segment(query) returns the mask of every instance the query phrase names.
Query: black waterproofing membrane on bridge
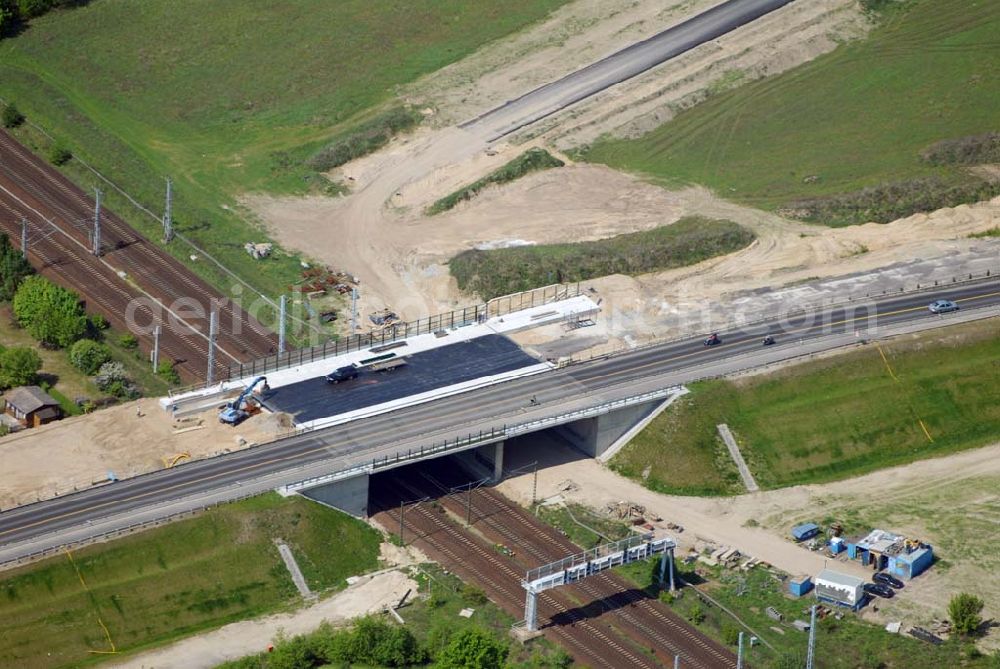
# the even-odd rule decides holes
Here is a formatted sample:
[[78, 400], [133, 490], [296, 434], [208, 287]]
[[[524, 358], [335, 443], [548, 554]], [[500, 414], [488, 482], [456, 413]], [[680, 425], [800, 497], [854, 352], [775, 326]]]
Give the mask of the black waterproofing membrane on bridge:
[[[392, 352], [405, 360], [407, 364], [387, 372], [361, 371], [359, 378], [331, 385], [321, 376], [271, 390], [262, 399], [271, 410], [288, 412], [299, 423], [330, 417], [453, 385], [534, 365], [540, 362], [519, 348], [514, 342], [502, 335], [488, 335], [406, 356], [406, 347], [393, 348]], [[327, 373], [335, 371], [333, 364]]]

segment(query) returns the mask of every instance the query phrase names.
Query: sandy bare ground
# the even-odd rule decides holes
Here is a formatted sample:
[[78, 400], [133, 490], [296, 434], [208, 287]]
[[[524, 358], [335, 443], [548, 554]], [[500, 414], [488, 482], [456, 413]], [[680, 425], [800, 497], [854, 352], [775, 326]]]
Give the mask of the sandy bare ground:
[[[544, 131], [549, 140], [559, 138], [559, 145], [577, 145], [604, 133], [641, 132], [668, 119], [677, 109], [702, 98], [707, 90], [718, 90], [725, 81], [743, 82], [782, 71], [833, 49], [839, 41], [862, 36], [870, 25], [853, 0], [816, 0], [806, 3], [793, 3], [636, 78], [577, 105], [527, 132], [535, 136]], [[510, 37], [484, 46], [470, 57], [427, 76], [404, 89], [404, 99], [436, 109], [435, 124], [439, 127], [457, 124], [644, 39], [720, 3], [716, 0], [694, 0], [666, 5], [618, 0], [578, 0], [553, 13], [546, 21]]]
[[6, 508], [90, 487], [95, 482], [105, 481], [110, 470], [121, 479], [160, 469], [176, 456], [185, 452], [189, 456], [179, 462], [221, 454], [273, 436], [281, 427], [275, 416], [268, 414], [254, 416], [235, 428], [220, 424], [212, 412], [187, 421], [174, 421], [158, 404], [156, 399], [142, 399], [81, 416], [69, 418], [0, 438], [0, 508]]
[[[416, 318], [476, 301], [474, 297], [460, 293], [445, 264], [449, 258], [467, 248], [523, 242], [540, 243], [595, 239], [655, 227], [694, 214], [733, 220], [754, 230], [759, 240], [743, 251], [694, 266], [632, 278], [617, 276], [589, 282], [615, 311], [658, 313], [666, 300], [677, 310], [687, 309], [687, 301], [717, 299], [736, 291], [858, 272], [920, 258], [932, 258], [965, 250], [977, 244], [967, 234], [1000, 225], [1000, 200], [916, 215], [885, 225], [873, 224], [834, 229], [807, 225], [719, 199], [705, 189], [697, 187], [671, 192], [602, 166], [573, 165], [528, 176], [502, 188], [490, 189], [447, 214], [429, 218], [420, 213], [434, 198], [475, 177], [455, 178], [461, 167], [432, 169], [430, 175], [404, 184], [390, 175], [409, 169], [404, 155], [409, 144], [399, 144], [388, 168], [381, 172], [370, 161], [357, 179], [371, 182], [349, 197], [338, 200], [253, 197], [248, 200], [281, 241], [361, 276], [365, 309], [389, 305], [408, 318]], [[620, 318], [608, 336], [619, 337], [629, 330], [628, 319]], [[410, 141], [434, 144], [435, 131]], [[378, 186], [386, 179], [398, 184], [387, 194]], [[481, 153], [464, 167], [493, 159]], [[660, 325], [645, 313], [641, 315], [654, 331]], [[453, 141], [460, 143], [462, 131], [452, 129]]]
[[265, 651], [268, 645], [280, 634], [291, 636], [312, 632], [325, 620], [335, 625], [341, 625], [354, 618], [377, 612], [390, 605], [395, 605], [408, 590], [416, 590], [417, 584], [403, 571], [394, 569], [361, 578], [347, 589], [313, 605], [290, 613], [284, 613], [231, 624], [216, 630], [184, 639], [161, 649], [140, 654], [120, 663], [110, 662], [108, 666], [126, 669], [195, 669], [208, 668], [246, 655]]
[[[733, 546], [792, 574], [816, 574], [827, 562], [821, 555], [796, 546], [786, 538], [790, 525], [805, 520], [860, 512], [862, 521], [932, 543], [944, 563], [913, 581], [890, 602], [879, 602], [879, 613], [866, 610], [865, 616], [882, 623], [899, 619], [906, 625], [929, 625], [933, 618], [945, 618], [948, 598], [961, 591], [975, 592], [986, 601], [985, 618], [1000, 616], [1000, 579], [995, 578], [1000, 560], [993, 546], [1000, 521], [1000, 444], [935, 459], [929, 459], [832, 484], [800, 486], [727, 498], [680, 497], [657, 494], [589, 459], [582, 459], [565, 445], [554, 442], [544, 450], [551, 466], [538, 469], [538, 498], [556, 496], [600, 510], [606, 503], [626, 500], [645, 505], [647, 512], [686, 528], [676, 536], [684, 549], [709, 543]], [[531, 473], [503, 481], [501, 491], [524, 504], [530, 501], [533, 483]], [[835, 561], [829, 567], [864, 577], [871, 573], [858, 562]], [[511, 469], [517, 467], [522, 459], [535, 460], [543, 449], [532, 449], [532, 454], [507, 454]], [[1000, 647], [1000, 634], [993, 633], [983, 640], [984, 647]], [[750, 519], [759, 522], [759, 527], [747, 526]], [[568, 480], [577, 485], [567, 490]]]
[[[244, 203], [260, 217], [282, 244], [362, 278], [361, 307], [363, 311], [389, 306], [408, 319], [429, 315], [475, 298], [459, 294], [440, 263], [471, 244], [500, 240], [561, 241], [620, 233], [674, 220], [663, 204], [659, 190], [623, 176], [612, 178], [600, 168], [582, 168], [534, 177], [448, 216], [429, 219], [421, 214], [427, 204], [510, 160], [528, 145], [501, 144], [486, 156], [487, 140], [452, 125], [680, 22], [716, 3], [712, 0], [697, 0], [668, 7], [617, 0], [579, 0], [555, 12], [549, 20], [521, 34], [486, 46], [471, 57], [417, 82], [403, 96], [436, 109], [434, 120], [418, 133], [395, 141], [383, 150], [345, 166], [333, 175], [350, 183], [354, 192], [343, 198], [275, 198], [247, 195]], [[588, 133], [635, 120], [624, 111], [646, 114], [670, 101], [678, 102], [731, 77], [730, 70], [739, 69], [741, 80], [789, 67], [834, 47], [836, 39], [862, 34], [865, 24], [852, 0], [824, 0], [813, 3], [794, 3], [768, 17], [689, 53], [677, 63], [650, 71], [630, 84], [635, 90], [591, 101], [573, 111], [575, 125], [585, 122], [585, 108], [608, 117], [610, 125], [587, 121]], [[653, 106], [636, 105], [651, 94], [643, 86], [663, 91], [679, 86], [672, 94], [661, 93]]]

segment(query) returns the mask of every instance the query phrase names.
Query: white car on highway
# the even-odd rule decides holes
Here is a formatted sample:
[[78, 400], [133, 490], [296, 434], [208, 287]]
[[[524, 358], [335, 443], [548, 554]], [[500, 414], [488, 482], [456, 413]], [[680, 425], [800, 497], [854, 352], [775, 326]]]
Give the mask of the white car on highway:
[[933, 302], [927, 308], [933, 313], [938, 314], [956, 311], [960, 308], [956, 303], [950, 300], [941, 299]]

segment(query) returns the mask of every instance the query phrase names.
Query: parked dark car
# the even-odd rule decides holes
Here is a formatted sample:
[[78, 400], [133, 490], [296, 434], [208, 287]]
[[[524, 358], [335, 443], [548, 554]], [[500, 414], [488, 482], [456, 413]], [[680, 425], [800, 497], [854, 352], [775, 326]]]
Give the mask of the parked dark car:
[[712, 346], [717, 345], [721, 343], [721, 340], [718, 335], [719, 334], [713, 333], [702, 342], [706, 346]]
[[904, 587], [904, 583], [900, 580], [884, 572], [875, 573], [872, 579], [875, 583], [889, 586], [896, 589], [900, 589]]
[[350, 366], [341, 367], [328, 374], [325, 378], [328, 383], [334, 384], [357, 378], [359, 374], [358, 368], [353, 365], [348, 365]]
[[894, 591], [889, 586], [878, 583], [867, 583], [862, 587], [867, 594], [875, 595], [879, 597], [888, 599], [894, 597]]

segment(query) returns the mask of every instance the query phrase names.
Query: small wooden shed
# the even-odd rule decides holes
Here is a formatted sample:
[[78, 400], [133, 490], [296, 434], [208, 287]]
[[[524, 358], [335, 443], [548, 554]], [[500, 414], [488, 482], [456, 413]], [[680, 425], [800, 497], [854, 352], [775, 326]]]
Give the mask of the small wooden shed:
[[62, 413], [58, 402], [38, 386], [24, 386], [11, 389], [5, 393], [5, 412], [17, 420], [26, 427], [36, 427], [60, 418]]

